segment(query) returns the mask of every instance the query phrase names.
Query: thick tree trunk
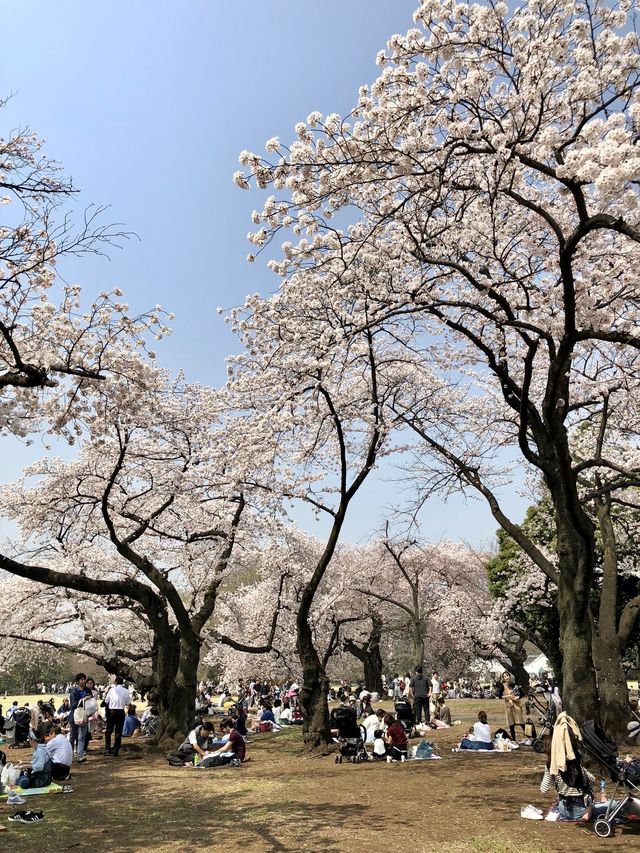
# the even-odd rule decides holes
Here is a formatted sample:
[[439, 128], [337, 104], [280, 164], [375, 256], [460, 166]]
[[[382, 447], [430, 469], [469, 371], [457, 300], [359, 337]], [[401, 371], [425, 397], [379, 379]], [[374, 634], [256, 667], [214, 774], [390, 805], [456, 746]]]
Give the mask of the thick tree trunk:
[[622, 741], [627, 735], [627, 726], [631, 712], [626, 677], [622, 664], [617, 635], [613, 638], [605, 638], [595, 631], [592, 639], [594, 660], [600, 704], [602, 724], [608, 735], [618, 742]]
[[328, 702], [329, 682], [313, 642], [312, 633], [307, 621], [302, 622], [298, 613], [297, 649], [302, 669], [302, 684], [299, 698], [303, 720], [303, 738], [308, 750], [323, 749], [331, 742]]
[[563, 656], [562, 674], [563, 678], [563, 705], [566, 711], [580, 723], [587, 719], [599, 719], [595, 674], [593, 664], [592, 637], [588, 598], [591, 579], [590, 559], [576, 547], [572, 556], [577, 558], [570, 561], [560, 552], [560, 568], [558, 584], [558, 608], [560, 623], [560, 645]]
[[195, 703], [197, 687], [197, 673], [200, 655], [200, 642], [193, 636], [182, 637], [177, 630], [170, 629], [158, 642], [157, 675], [157, 695], [160, 720], [158, 740], [171, 741], [182, 740], [193, 726], [195, 714]]

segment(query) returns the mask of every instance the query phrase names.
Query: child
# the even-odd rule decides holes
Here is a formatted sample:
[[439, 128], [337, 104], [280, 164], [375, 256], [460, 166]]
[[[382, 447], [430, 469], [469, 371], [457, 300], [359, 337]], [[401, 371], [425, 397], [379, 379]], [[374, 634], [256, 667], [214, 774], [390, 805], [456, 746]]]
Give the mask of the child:
[[373, 753], [373, 760], [386, 760], [387, 750], [386, 744], [384, 738], [384, 730], [380, 729], [376, 729], [374, 732]]

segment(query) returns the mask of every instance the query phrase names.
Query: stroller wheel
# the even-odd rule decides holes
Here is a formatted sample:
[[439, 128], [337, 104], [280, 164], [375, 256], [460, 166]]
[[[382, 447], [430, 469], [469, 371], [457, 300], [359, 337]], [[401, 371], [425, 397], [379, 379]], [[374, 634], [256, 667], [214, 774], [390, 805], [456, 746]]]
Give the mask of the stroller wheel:
[[340, 763], [340, 757], [338, 756], [335, 757], [335, 762], [336, 764]]
[[594, 826], [594, 830], [597, 836], [604, 838], [610, 837], [613, 833], [613, 828], [611, 824], [603, 818], [599, 818], [601, 819], [596, 820]]
[[544, 753], [545, 749], [544, 742], [540, 739], [535, 739], [532, 745], [533, 751], [538, 754]]

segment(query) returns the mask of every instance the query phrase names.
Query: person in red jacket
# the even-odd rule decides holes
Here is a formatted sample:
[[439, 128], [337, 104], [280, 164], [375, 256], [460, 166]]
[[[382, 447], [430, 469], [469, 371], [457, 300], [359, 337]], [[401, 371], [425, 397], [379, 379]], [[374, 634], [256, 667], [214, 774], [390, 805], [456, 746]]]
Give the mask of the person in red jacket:
[[406, 761], [408, 753], [408, 740], [406, 732], [401, 722], [397, 720], [391, 715], [387, 714], [384, 719], [387, 728], [385, 738], [388, 745], [388, 752], [387, 761]]

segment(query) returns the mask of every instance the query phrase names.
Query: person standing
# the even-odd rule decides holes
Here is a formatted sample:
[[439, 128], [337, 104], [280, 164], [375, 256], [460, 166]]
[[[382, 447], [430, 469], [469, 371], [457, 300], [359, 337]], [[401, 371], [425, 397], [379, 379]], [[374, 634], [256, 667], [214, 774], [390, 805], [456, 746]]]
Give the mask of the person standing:
[[437, 703], [441, 693], [441, 685], [438, 672], [433, 670], [431, 681], [431, 701], [433, 704], [433, 713], [435, 717], [437, 709]]
[[76, 709], [84, 706], [84, 700], [91, 695], [91, 691], [86, 688], [87, 675], [79, 672], [76, 676], [75, 683], [71, 688], [69, 692], [69, 697], [70, 711], [68, 717], [70, 729], [69, 739], [76, 755], [76, 759], [78, 763], [86, 762], [86, 745], [88, 729], [88, 721], [85, 714], [86, 723], [82, 724], [76, 723], [74, 716]]
[[501, 691], [501, 696], [505, 703], [505, 711], [506, 721], [513, 741], [516, 741], [516, 735], [515, 730], [517, 725], [521, 728], [524, 734], [524, 721], [521, 700], [521, 693], [509, 673], [505, 671], [502, 676]]
[[410, 694], [413, 700], [414, 714], [415, 723], [421, 723], [422, 712], [424, 709], [425, 718], [425, 722], [429, 722], [430, 718], [429, 701], [430, 685], [428, 680], [424, 677], [422, 667], [418, 666], [415, 670], [415, 674], [410, 683]]
[[[131, 703], [130, 693], [124, 686], [122, 676], [116, 676], [114, 685], [108, 690], [104, 700], [106, 709], [105, 754], [117, 757], [119, 753], [125, 717], [125, 707]], [[114, 746], [111, 750], [111, 742], [112, 732], [114, 736]]]

